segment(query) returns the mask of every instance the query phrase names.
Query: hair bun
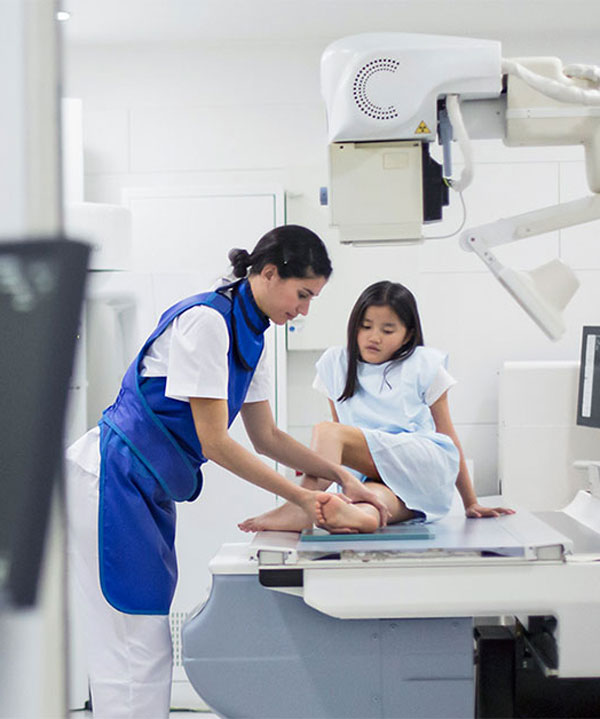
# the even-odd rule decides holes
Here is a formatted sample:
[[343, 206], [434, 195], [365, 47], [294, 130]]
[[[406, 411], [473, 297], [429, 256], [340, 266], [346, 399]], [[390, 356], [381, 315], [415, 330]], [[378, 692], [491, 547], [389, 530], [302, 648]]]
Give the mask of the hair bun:
[[231, 262], [235, 276], [240, 278], [246, 276], [248, 267], [252, 264], [251, 256], [246, 249], [234, 248], [228, 254], [229, 261]]

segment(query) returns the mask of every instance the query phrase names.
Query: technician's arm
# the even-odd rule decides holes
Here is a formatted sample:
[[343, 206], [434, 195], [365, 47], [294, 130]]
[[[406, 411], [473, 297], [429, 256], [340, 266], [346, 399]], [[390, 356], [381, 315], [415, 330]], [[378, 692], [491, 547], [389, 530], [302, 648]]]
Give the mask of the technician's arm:
[[450, 416], [448, 395], [446, 391], [430, 408], [437, 431], [450, 437], [459, 451], [460, 462], [456, 485], [464, 505], [467, 516], [473, 518], [496, 517], [502, 514], [513, 514], [513, 510], [500, 507], [490, 508], [479, 505], [469, 474], [463, 450]]
[[377, 495], [366, 487], [353, 475], [341, 466], [320, 456], [277, 427], [274, 421], [269, 401], [244, 403], [241, 410], [241, 415], [250, 439], [256, 451], [288, 466], [301, 471], [310, 476], [335, 482], [341, 486], [345, 495], [354, 502], [361, 501], [374, 504], [380, 512], [383, 526], [387, 523], [389, 512]]
[[197, 434], [201, 443], [204, 456], [240, 477], [301, 507], [316, 524], [317, 522], [315, 507], [315, 492], [300, 487], [273, 470], [229, 436], [227, 424], [228, 420], [228, 408], [227, 401], [222, 399], [190, 398], [190, 404]]

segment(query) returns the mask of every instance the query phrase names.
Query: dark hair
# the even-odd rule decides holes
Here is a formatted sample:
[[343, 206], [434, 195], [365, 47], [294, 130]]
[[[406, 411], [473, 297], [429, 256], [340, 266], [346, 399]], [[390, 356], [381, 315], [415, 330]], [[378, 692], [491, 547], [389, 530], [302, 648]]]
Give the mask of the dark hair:
[[[401, 361], [411, 356], [417, 347], [424, 344], [422, 329], [416, 301], [414, 296], [403, 284], [387, 281], [380, 281], [369, 286], [361, 294], [354, 305], [349, 318], [347, 332], [348, 365], [346, 383], [343, 391], [337, 401], [343, 401], [353, 396], [357, 389], [359, 352], [357, 340], [357, 335], [367, 309], [372, 306], [389, 306], [395, 313], [408, 331], [408, 340], [391, 356], [390, 361]], [[386, 368], [386, 373], [391, 367]]]
[[251, 253], [243, 249], [232, 249], [228, 256], [233, 268], [234, 275], [240, 278], [246, 276], [249, 268], [251, 274], [259, 274], [267, 264], [275, 265], [281, 278], [302, 278], [311, 276], [329, 278], [332, 271], [331, 263], [324, 243], [314, 232], [304, 227], [296, 225], [287, 225], [277, 227], [267, 233], [260, 239]]

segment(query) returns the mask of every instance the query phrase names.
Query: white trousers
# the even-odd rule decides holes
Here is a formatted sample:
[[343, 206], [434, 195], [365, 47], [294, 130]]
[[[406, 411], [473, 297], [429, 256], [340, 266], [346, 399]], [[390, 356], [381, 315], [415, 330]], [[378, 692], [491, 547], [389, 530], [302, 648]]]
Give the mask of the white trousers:
[[165, 719], [169, 715], [172, 672], [172, 646], [168, 616], [132, 615], [117, 611], [106, 601], [100, 588], [98, 562], [98, 475], [85, 469], [71, 457], [68, 453], [66, 464], [68, 516], [69, 565], [74, 581], [74, 591], [84, 626], [94, 719]]

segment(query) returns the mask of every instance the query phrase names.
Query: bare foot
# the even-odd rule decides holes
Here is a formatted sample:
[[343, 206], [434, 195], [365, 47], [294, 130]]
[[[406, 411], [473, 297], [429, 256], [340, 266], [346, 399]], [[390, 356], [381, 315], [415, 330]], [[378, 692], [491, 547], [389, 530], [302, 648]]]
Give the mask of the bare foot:
[[309, 516], [298, 506], [287, 501], [281, 506], [255, 517], [247, 519], [237, 525], [241, 530], [247, 532], [255, 532], [267, 530], [290, 531], [295, 531], [299, 532], [306, 528], [311, 528], [313, 524]]
[[[345, 533], [349, 531], [364, 533], [374, 532], [379, 526], [379, 512], [373, 505], [357, 505], [346, 502], [336, 495], [322, 492], [318, 497], [316, 511], [319, 520], [331, 533]], [[371, 507], [373, 511], [369, 511], [367, 507]]]

